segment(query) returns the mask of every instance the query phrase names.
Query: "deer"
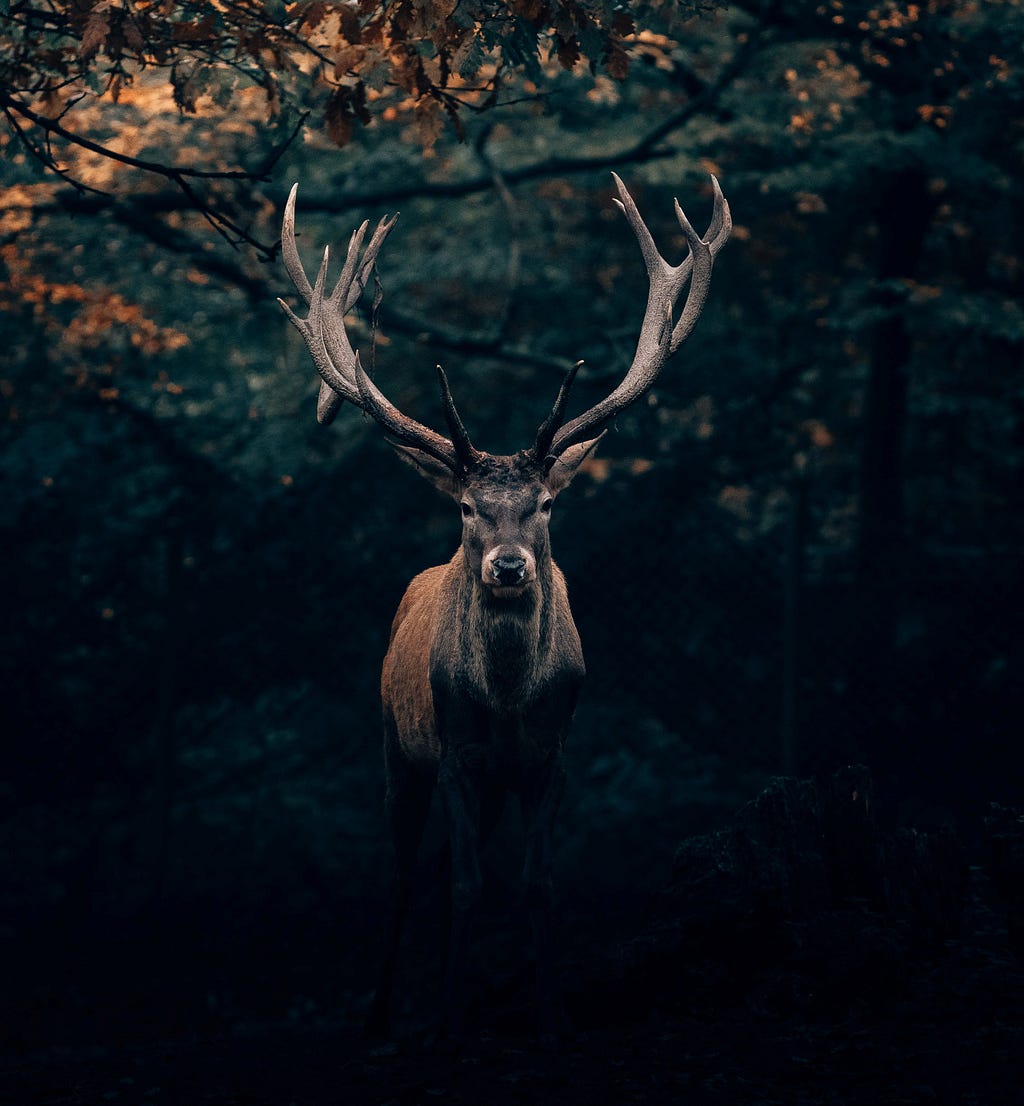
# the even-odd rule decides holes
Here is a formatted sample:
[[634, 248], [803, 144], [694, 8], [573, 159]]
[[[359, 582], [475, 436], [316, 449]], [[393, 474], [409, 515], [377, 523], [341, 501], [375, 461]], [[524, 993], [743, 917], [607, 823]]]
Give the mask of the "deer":
[[[410, 910], [417, 855], [434, 793], [439, 792], [447, 824], [451, 882], [441, 1018], [441, 1036], [458, 1043], [464, 1034], [467, 953], [473, 916], [482, 891], [480, 852], [508, 794], [519, 797], [526, 837], [522, 881], [533, 944], [541, 1038], [554, 1043], [565, 1028], [551, 938], [553, 832], [565, 781], [564, 750], [585, 674], [583, 651], [572, 615], [564, 576], [552, 558], [549, 529], [553, 503], [590, 457], [616, 416], [648, 392], [664, 366], [693, 332], [708, 295], [714, 259], [732, 232], [729, 205], [712, 175], [713, 215], [704, 237], [695, 232], [676, 199], [675, 214], [689, 249], [680, 265], [663, 259], [626, 186], [612, 173], [618, 204], [638, 243], [650, 285], [633, 362], [615, 389], [579, 416], [565, 421], [569, 392], [582, 361], [568, 370], [532, 445], [512, 455], [493, 455], [475, 448], [456, 408], [446, 373], [436, 366], [447, 437], [397, 410], [366, 372], [346, 330], [345, 316], [360, 298], [398, 216], [381, 218], [364, 249], [368, 220], [353, 232], [334, 290], [326, 292], [330, 248], [326, 246], [316, 279], [310, 285], [295, 242], [296, 183], [291, 190], [283, 216], [281, 248], [285, 268], [309, 312], [301, 319], [282, 298], [278, 301], [303, 338], [320, 379], [316, 419], [329, 425], [345, 401], [372, 418], [399, 457], [460, 506], [462, 539], [449, 563], [425, 569], [410, 581], [394, 618], [381, 676], [387, 814], [395, 859], [393, 899], [379, 978], [365, 1024], [371, 1036], [386, 1036], [402, 931]], [[678, 317], [674, 317], [684, 287], [688, 290]]]

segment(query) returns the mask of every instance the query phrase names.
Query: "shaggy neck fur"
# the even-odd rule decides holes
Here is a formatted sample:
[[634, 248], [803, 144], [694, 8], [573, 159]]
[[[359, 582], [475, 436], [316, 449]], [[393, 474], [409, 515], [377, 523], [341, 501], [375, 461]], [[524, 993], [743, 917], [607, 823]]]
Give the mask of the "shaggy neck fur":
[[484, 701], [510, 711], [520, 710], [531, 698], [550, 655], [552, 634], [551, 602], [552, 566], [550, 554], [546, 552], [537, 562], [537, 578], [521, 595], [511, 598], [497, 598], [472, 573], [462, 556], [461, 604], [463, 619], [460, 631], [462, 664]]

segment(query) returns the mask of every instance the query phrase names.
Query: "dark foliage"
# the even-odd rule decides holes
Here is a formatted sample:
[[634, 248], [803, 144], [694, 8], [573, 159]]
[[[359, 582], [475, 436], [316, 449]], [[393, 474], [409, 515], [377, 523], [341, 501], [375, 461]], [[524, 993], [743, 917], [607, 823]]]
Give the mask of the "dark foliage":
[[[462, 59], [482, 82], [456, 105], [421, 5], [356, 5], [361, 51], [305, 69], [275, 54], [339, 5], [222, 4], [198, 40], [204, 5], [20, 4], [3, 8], [19, 32], [2, 39], [0, 243], [0, 562], [6, 587], [0, 658], [4, 676], [0, 902], [7, 1087], [13, 1102], [493, 1102], [1008, 1103], [1019, 1090], [1024, 645], [1024, 408], [1021, 215], [1022, 7], [1008, 3], [814, 4], [786, 0], [676, 18], [678, 5], [629, 5], [634, 34], [609, 3], [477, 5], [496, 17], [464, 34], [499, 37], [501, 54]], [[437, 997], [440, 825], [433, 825], [403, 969], [402, 1048], [369, 1056], [353, 1036], [368, 998], [388, 874], [376, 688], [389, 622], [408, 577], [451, 556], [459, 525], [448, 503], [429, 497], [351, 409], [327, 433], [313, 427], [313, 375], [272, 299], [286, 288], [274, 257], [288, 185], [300, 178], [304, 257], [400, 204], [404, 214], [378, 269], [386, 297], [351, 322], [375, 379], [407, 412], [440, 426], [432, 366], [443, 360], [474, 441], [495, 452], [528, 445], [567, 365], [585, 358], [571, 415], [605, 393], [628, 363], [644, 298], [636, 248], [610, 205], [609, 168], [621, 171], [658, 238], [681, 255], [671, 195], [703, 226], [710, 211], [707, 171], [720, 176], [737, 220], [697, 333], [646, 404], [626, 412], [555, 511], [553, 550], [568, 579], [590, 673], [572, 737], [558, 870], [566, 993], [583, 1036], [552, 1060], [533, 1051], [527, 934], [514, 886], [521, 845], [514, 817], [493, 842], [473, 976], [482, 1043], [454, 1064], [415, 1045]], [[373, 70], [371, 21], [388, 10], [408, 19], [394, 77]], [[545, 18], [578, 9], [578, 42]], [[268, 48], [246, 55], [241, 32], [254, 20]], [[874, 781], [834, 772], [863, 762]]]

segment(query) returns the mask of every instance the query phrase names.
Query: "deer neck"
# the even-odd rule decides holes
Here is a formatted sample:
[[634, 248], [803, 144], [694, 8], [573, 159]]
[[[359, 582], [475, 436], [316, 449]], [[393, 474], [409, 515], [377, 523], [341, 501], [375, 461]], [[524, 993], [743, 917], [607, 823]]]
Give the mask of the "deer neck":
[[507, 711], [519, 710], [531, 697], [531, 692], [537, 685], [550, 653], [552, 642], [552, 566], [550, 554], [538, 558], [536, 579], [521, 595], [513, 598], [498, 598], [463, 564], [461, 595], [461, 654], [463, 665], [473, 684], [487, 701]]

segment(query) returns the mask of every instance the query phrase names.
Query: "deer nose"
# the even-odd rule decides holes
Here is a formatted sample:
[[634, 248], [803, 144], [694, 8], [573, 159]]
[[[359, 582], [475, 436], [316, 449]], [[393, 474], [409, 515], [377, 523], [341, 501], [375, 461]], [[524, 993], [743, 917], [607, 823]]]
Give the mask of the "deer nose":
[[499, 584], [506, 586], [514, 586], [523, 580], [526, 570], [526, 560], [519, 555], [501, 555], [494, 558], [492, 562], [493, 573]]

